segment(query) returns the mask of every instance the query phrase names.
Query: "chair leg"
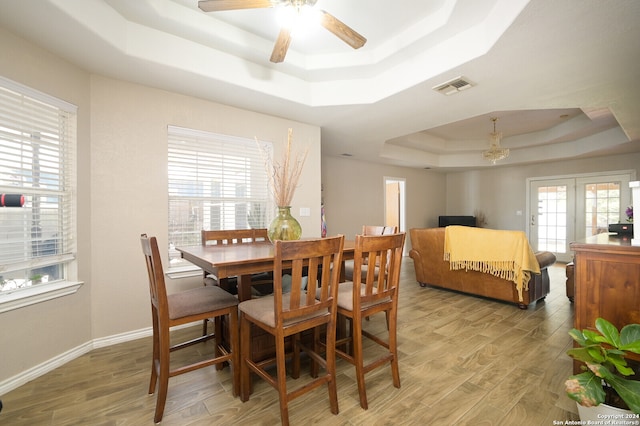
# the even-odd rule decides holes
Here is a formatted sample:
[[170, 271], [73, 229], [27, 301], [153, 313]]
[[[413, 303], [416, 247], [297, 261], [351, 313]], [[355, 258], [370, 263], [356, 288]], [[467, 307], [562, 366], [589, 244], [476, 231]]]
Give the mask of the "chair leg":
[[284, 340], [283, 336], [276, 336], [276, 356], [277, 378], [277, 388], [279, 395], [279, 399], [281, 419], [282, 426], [289, 426], [288, 403], [288, 399], [286, 383], [286, 358]]
[[[334, 323], [330, 322], [327, 327], [326, 334], [326, 344], [325, 359], [327, 372], [330, 377], [328, 384], [327, 382], [331, 412], [337, 415], [339, 411], [337, 395], [336, 360], [335, 346], [336, 340], [336, 329]], [[314, 332], [317, 332], [317, 336], [319, 340], [319, 329], [317, 326]], [[315, 345], [316, 354], [319, 347], [319, 345]], [[316, 367], [316, 378], [317, 376], [317, 363], [314, 363]]]
[[[222, 355], [220, 348], [221, 343], [222, 345], [223, 337], [222, 328], [222, 323], [223, 317], [216, 317], [214, 320], [214, 333], [216, 345], [215, 346], [215, 356], [218, 357]], [[223, 363], [216, 363], [216, 370], [219, 371], [223, 369], [224, 365]]]
[[291, 377], [294, 379], [298, 379], [300, 375], [300, 333], [297, 333], [291, 336], [292, 346], [291, 372]]
[[[203, 321], [203, 325], [202, 336], [206, 336], [208, 333], [208, 323], [209, 319], [204, 319]], [[203, 285], [205, 286], [207, 285], [206, 281], [207, 275], [206, 271], [204, 274], [204, 278]]]
[[240, 312], [240, 388], [241, 400], [244, 402], [248, 401], [251, 393], [251, 383], [250, 370], [247, 364], [248, 360], [251, 359], [251, 323], [246, 318], [244, 314]]
[[160, 349], [159, 358], [159, 366], [158, 389], [154, 419], [154, 423], [158, 423], [162, 420], [167, 396], [170, 371], [170, 367], [169, 363], [170, 359], [170, 353], [168, 340], [165, 342], [162, 340], [168, 339], [168, 332], [166, 332], [167, 335], [165, 339], [162, 337], [159, 338]]
[[[316, 327], [313, 331], [313, 339], [312, 348], [315, 353], [320, 353], [321, 349], [320, 336], [320, 328]], [[318, 363], [312, 358], [310, 358], [310, 375], [313, 379], [318, 377], [319, 367]], [[326, 343], [328, 349], [328, 339]], [[334, 343], [334, 351], [335, 349], [335, 341]]]
[[203, 322], [202, 336], [206, 336], [207, 335], [208, 323], [208, 319], [204, 319]]
[[362, 317], [356, 314], [352, 320], [352, 339], [353, 357], [355, 366], [357, 382], [359, 394], [360, 404], [363, 409], [368, 409], [368, 406], [366, 394], [364, 365], [363, 354], [362, 329]]
[[[233, 382], [233, 396], [239, 396], [241, 387], [240, 382], [240, 368], [241, 360], [239, 336], [238, 313], [237, 308], [232, 308], [229, 315], [230, 344], [231, 356], [231, 363]], [[216, 334], [216, 347], [217, 345], [218, 336], [223, 336]]]
[[148, 394], [154, 394], [158, 378], [158, 369], [160, 361], [159, 340], [158, 329], [159, 325], [156, 317], [154, 315], [153, 322], [153, 352], [151, 370], [151, 374], [149, 386]]
[[393, 382], [394, 387], [400, 388], [400, 382], [399, 367], [397, 347], [397, 313], [395, 312], [385, 311], [388, 320], [389, 346], [389, 350], [393, 356], [391, 363], [392, 374]]

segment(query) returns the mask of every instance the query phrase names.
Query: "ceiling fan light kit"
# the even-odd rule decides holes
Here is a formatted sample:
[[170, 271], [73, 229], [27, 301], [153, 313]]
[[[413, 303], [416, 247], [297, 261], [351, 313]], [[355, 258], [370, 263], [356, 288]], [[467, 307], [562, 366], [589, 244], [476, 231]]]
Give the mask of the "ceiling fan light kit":
[[[234, 10], [279, 7], [277, 6], [291, 8], [295, 11], [296, 19], [300, 17], [303, 13], [303, 9], [311, 8], [316, 4], [317, 0], [202, 0], [198, 2], [198, 7], [205, 12], [210, 12]], [[320, 16], [320, 24], [330, 32], [355, 49], [362, 47], [366, 42], [366, 38], [361, 35], [331, 14], [323, 10], [317, 10]], [[290, 44], [292, 36], [292, 24], [282, 26], [271, 55], [270, 61], [276, 63], [283, 62]]]

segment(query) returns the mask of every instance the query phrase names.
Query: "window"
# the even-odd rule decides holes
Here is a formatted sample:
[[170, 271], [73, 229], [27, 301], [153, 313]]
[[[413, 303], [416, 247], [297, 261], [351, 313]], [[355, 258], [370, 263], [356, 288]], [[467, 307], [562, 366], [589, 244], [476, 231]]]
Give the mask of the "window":
[[190, 265], [182, 261], [175, 247], [201, 244], [201, 230], [212, 230], [265, 228], [270, 221], [267, 213], [269, 205], [268, 184], [264, 159], [261, 150], [272, 150], [272, 144], [260, 142], [260, 148], [255, 140], [222, 135], [177, 127], [169, 125], [168, 132], [169, 257], [171, 268]]
[[[59, 283], [69, 279], [70, 271], [69, 266], [75, 258], [75, 193], [76, 107], [63, 101], [0, 77], [0, 193], [11, 195], [6, 200], [24, 198], [24, 204], [13, 207], [0, 207], [0, 295], [15, 293], [34, 294], [26, 290], [37, 287], [53, 288], [46, 283]], [[9, 298], [3, 298], [0, 302], [4, 303]]]
[[620, 182], [605, 182], [603, 183], [589, 183], [585, 184], [585, 235], [590, 236], [602, 233], [608, 232], [608, 225], [612, 223], [618, 223], [620, 220], [620, 199], [621, 195], [620, 186]]

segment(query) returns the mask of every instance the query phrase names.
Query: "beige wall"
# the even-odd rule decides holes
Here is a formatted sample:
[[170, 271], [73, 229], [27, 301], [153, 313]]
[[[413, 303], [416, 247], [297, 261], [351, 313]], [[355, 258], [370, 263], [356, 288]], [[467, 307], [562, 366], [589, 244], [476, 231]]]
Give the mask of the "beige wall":
[[[146, 275], [138, 238], [142, 232], [158, 236], [162, 252], [166, 252], [167, 236], [167, 124], [274, 142], [274, 157], [281, 157], [286, 142], [288, 127], [293, 129], [295, 147], [309, 147], [309, 152], [292, 207], [294, 214], [302, 207], [310, 207], [311, 217], [299, 217], [303, 230], [303, 238], [320, 236], [320, 127], [255, 113], [168, 92], [86, 73], [39, 48], [0, 29], [0, 75], [78, 105], [79, 109], [78, 146], [78, 223], [78, 278], [85, 283], [76, 294], [0, 314], [2, 359], [0, 363], [0, 385], [17, 375], [101, 338], [101, 344], [150, 327], [151, 323]], [[173, 290], [201, 284], [201, 280], [197, 278], [169, 282]]]
[[[526, 231], [526, 178], [574, 175], [589, 173], [624, 170], [635, 170], [638, 177], [640, 162], [640, 153], [639, 153], [583, 159], [579, 159], [511, 167], [490, 167], [482, 170], [453, 173], [448, 174], [446, 180], [446, 208], [447, 214], [456, 215], [473, 215], [477, 208], [486, 215], [488, 228], [520, 230]], [[523, 216], [515, 215], [517, 211], [523, 211]]]
[[[441, 173], [426, 170], [388, 166], [363, 162], [352, 159], [322, 156], [323, 199], [325, 206], [329, 234], [344, 233], [348, 239], [360, 232], [363, 224], [381, 224], [384, 220], [384, 177], [406, 178], [407, 202], [407, 230], [413, 227], [437, 227], [439, 215], [474, 215], [477, 209], [486, 215], [488, 228], [526, 230], [525, 216], [526, 210], [526, 187], [528, 178], [590, 173], [621, 170], [636, 170], [636, 179], [639, 175], [640, 153], [544, 163], [513, 167], [489, 167], [485, 169], [451, 173]], [[521, 217], [515, 213], [522, 210]], [[410, 248], [410, 240], [406, 242]]]
[[[74, 104], [78, 106], [78, 173], [85, 179], [79, 179], [78, 186], [79, 203], [78, 208], [78, 276], [87, 282], [91, 282], [90, 223], [89, 170], [90, 152], [89, 122], [90, 118], [90, 82], [88, 74], [61, 59], [18, 38], [0, 28], [0, 75]], [[0, 336], [1, 357], [0, 366], [0, 382], [86, 343], [91, 339], [91, 320], [90, 316], [91, 294], [91, 285], [84, 285], [73, 295], [0, 314], [2, 329]]]
[[[98, 76], [92, 76], [91, 83], [92, 120], [91, 125], [92, 157], [92, 221], [93, 291], [91, 313], [94, 339], [150, 326], [146, 272], [141, 256], [139, 238], [141, 232], [157, 236], [161, 250], [165, 253], [168, 242], [167, 153], [167, 124], [226, 134], [275, 142], [275, 157], [279, 158], [287, 138], [287, 128], [292, 127], [295, 146], [309, 145], [310, 149], [291, 211], [298, 212], [300, 207], [311, 207], [311, 217], [299, 217], [303, 230], [303, 237], [319, 236], [320, 198], [320, 128], [238, 109], [193, 98]], [[183, 282], [169, 282], [173, 286], [201, 285], [198, 278]]]
[[[380, 225], [384, 223], [384, 177], [404, 179], [406, 194], [406, 230], [415, 227], [437, 226], [437, 217], [445, 212], [446, 194], [446, 176], [429, 170], [381, 165], [345, 158], [322, 156], [322, 178], [323, 188], [322, 192], [329, 236], [342, 232], [347, 239], [353, 239], [362, 229], [363, 225]], [[407, 237], [407, 248], [410, 245]]]

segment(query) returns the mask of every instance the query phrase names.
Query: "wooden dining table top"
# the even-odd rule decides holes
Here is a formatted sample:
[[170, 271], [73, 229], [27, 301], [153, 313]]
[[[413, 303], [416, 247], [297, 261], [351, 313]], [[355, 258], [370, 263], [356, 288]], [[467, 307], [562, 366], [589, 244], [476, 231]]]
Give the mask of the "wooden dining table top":
[[[206, 245], [199, 245], [180, 247], [175, 248], [181, 253], [182, 258], [221, 279], [238, 276], [238, 292], [240, 301], [250, 299], [250, 274], [273, 271], [274, 245], [270, 242], [257, 242], [234, 244]], [[345, 240], [343, 248], [343, 261], [353, 259], [355, 248], [355, 242]], [[340, 277], [344, 277], [344, 265]]]

